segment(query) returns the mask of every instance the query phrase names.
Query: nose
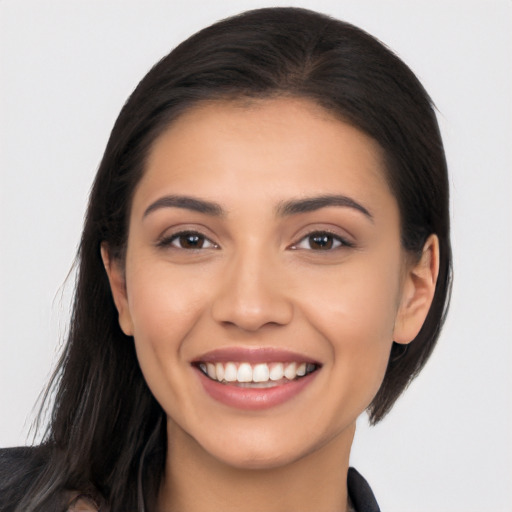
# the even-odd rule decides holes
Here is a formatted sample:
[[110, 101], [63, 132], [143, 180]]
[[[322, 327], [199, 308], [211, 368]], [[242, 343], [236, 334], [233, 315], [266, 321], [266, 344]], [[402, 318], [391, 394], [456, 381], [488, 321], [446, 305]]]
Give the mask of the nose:
[[235, 326], [245, 331], [256, 331], [267, 325], [282, 326], [288, 324], [293, 316], [293, 303], [287, 295], [287, 288], [283, 272], [279, 265], [275, 263], [275, 258], [269, 257], [262, 254], [258, 255], [254, 253], [247, 255], [239, 255], [228, 263], [219, 288], [214, 299], [212, 307], [212, 315], [214, 320], [225, 325]]

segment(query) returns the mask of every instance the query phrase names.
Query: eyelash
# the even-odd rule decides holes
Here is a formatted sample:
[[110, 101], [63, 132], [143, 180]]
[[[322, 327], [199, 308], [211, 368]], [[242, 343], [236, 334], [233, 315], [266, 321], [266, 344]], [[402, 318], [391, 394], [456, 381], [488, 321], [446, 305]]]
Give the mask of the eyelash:
[[[158, 241], [157, 246], [160, 247], [167, 247], [172, 246], [173, 248], [185, 250], [217, 249], [220, 247], [213, 242], [203, 234], [199, 232], [190, 230], [192, 231], [185, 231], [179, 232], [169, 236], [165, 237]], [[202, 241], [211, 245], [211, 247], [204, 247], [203, 245], [199, 247], [183, 247], [173, 243], [181, 239], [186, 237], [196, 237]]]
[[312, 239], [317, 238], [317, 239], [324, 238], [323, 242], [332, 245], [328, 247], [316, 249], [318, 251], [324, 251], [328, 252], [345, 247], [351, 248], [355, 245], [346, 239], [338, 235], [328, 231], [318, 230], [320, 231], [313, 231], [309, 233], [302, 238], [296, 243], [291, 246], [290, 249], [295, 250], [303, 249], [308, 250], [315, 250], [310, 247], [300, 247], [305, 242], [311, 244]]
[[[320, 230], [311, 232], [289, 247], [291, 250], [316, 250], [329, 252], [344, 247], [352, 248], [355, 245], [342, 237], [328, 231], [322, 231]], [[158, 247], [167, 247], [171, 246], [178, 249], [187, 250], [218, 249], [220, 247], [201, 233], [196, 231], [182, 231], [161, 239], [157, 244]], [[201, 247], [184, 247], [175, 243], [186, 237], [190, 238], [193, 237], [202, 241]], [[311, 246], [307, 247], [300, 247], [304, 242], [310, 244], [314, 238], [318, 239], [323, 238], [322, 243], [331, 244], [326, 248], [313, 249]], [[204, 248], [205, 243], [210, 245]]]

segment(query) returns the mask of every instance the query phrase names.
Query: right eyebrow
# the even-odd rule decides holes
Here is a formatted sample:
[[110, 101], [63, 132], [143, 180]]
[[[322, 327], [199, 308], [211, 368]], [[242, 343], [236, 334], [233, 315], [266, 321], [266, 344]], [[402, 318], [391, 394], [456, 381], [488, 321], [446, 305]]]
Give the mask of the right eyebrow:
[[279, 216], [286, 216], [293, 215], [315, 211], [327, 207], [344, 207], [353, 209], [361, 213], [372, 222], [374, 222], [373, 216], [367, 208], [350, 197], [343, 195], [319, 195], [321, 196], [316, 196], [298, 199], [285, 202], [278, 205], [277, 212]]
[[190, 196], [172, 195], [168, 195], [158, 199], [149, 205], [144, 212], [143, 218], [147, 217], [150, 213], [163, 208], [178, 208], [190, 210], [212, 216], [219, 217], [224, 216], [225, 212], [221, 206], [217, 203], [196, 198]]

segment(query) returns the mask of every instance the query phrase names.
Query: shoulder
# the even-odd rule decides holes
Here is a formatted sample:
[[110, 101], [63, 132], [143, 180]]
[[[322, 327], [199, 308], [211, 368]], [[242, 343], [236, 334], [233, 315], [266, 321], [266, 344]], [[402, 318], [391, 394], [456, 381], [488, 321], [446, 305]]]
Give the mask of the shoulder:
[[34, 510], [54, 511], [63, 510], [70, 512], [97, 512], [101, 507], [97, 504], [101, 502], [94, 492], [81, 492], [57, 488], [55, 492], [48, 493], [48, 486], [39, 477], [43, 477], [47, 480], [52, 480], [51, 469], [55, 461], [51, 458], [53, 450], [50, 446], [42, 445], [33, 447], [20, 447], [0, 449], [0, 512], [14, 512], [27, 495], [38, 496], [40, 500]]
[[349, 495], [354, 507], [357, 512], [381, 512], [375, 497], [368, 483], [360, 473], [354, 468], [350, 467], [348, 473], [347, 482]]
[[0, 449], [0, 511], [5, 512], [15, 509], [16, 504], [20, 501], [39, 474], [43, 471], [48, 459], [48, 450], [43, 446], [37, 447], [20, 447]]

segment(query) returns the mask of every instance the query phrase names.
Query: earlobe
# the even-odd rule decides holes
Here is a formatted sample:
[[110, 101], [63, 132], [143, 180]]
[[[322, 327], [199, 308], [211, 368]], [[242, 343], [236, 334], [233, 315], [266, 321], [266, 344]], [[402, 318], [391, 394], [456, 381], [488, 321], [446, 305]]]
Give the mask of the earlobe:
[[133, 326], [127, 297], [126, 284], [124, 274], [118, 260], [111, 259], [108, 248], [104, 242], [101, 246], [101, 256], [109, 282], [113, 298], [118, 314], [119, 325], [126, 336], [133, 336]]
[[424, 245], [420, 259], [408, 269], [402, 289], [402, 295], [394, 330], [394, 341], [401, 344], [410, 343], [418, 334], [425, 320], [433, 300], [439, 269], [439, 241], [437, 235], [431, 234]]

